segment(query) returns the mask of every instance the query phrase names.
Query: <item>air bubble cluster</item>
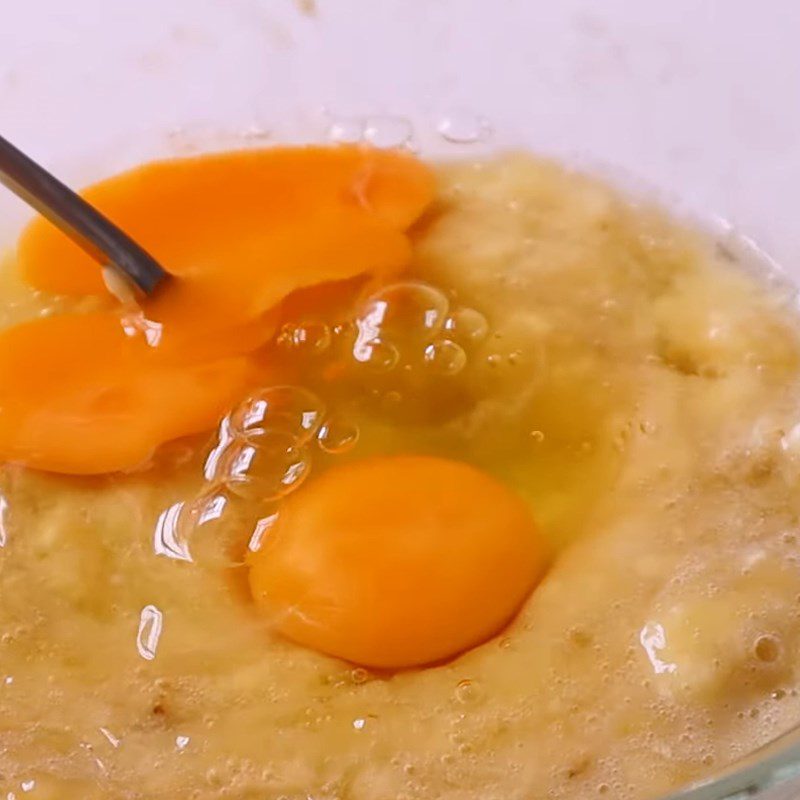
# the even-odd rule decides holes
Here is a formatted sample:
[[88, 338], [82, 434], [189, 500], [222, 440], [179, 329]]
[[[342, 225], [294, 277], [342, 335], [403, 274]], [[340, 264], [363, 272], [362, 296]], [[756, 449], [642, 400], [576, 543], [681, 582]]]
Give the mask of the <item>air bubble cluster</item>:
[[469, 308], [451, 309], [447, 296], [440, 289], [421, 281], [409, 280], [388, 285], [368, 297], [359, 305], [354, 320], [354, 337], [352, 343], [352, 356], [355, 362], [381, 372], [388, 372], [400, 367], [408, 371], [419, 365], [433, 375], [450, 376], [460, 373], [468, 362], [468, 350], [481, 342], [489, 333], [488, 321], [479, 311]]
[[174, 503], [160, 515], [154, 532], [154, 549], [157, 554], [179, 560], [229, 567], [240, 566], [248, 542], [238, 540], [241, 535], [249, 536], [250, 548], [259, 546], [277, 517], [276, 509], [282, 500], [302, 485], [311, 472], [313, 448], [332, 455], [347, 452], [358, 441], [359, 429], [343, 417], [326, 416], [325, 404], [316, 394], [305, 388], [287, 385], [264, 388], [241, 402], [224, 417], [204, 463], [204, 487], [193, 498]]
[[467, 679], [463, 679], [457, 685], [455, 691], [455, 698], [460, 704], [467, 705], [473, 705], [479, 702], [482, 698], [483, 693], [481, 687], [474, 681]]
[[449, 338], [463, 345], [477, 344], [487, 337], [489, 330], [489, 326], [485, 316], [475, 309], [467, 308], [461, 308], [456, 310], [447, 317], [444, 324], [444, 330]]
[[298, 487], [305, 479], [310, 469], [309, 459], [302, 446], [292, 434], [285, 430], [277, 429], [233, 441], [226, 450], [219, 462], [220, 478], [235, 495], [250, 500], [276, 500]]
[[476, 363], [490, 334], [489, 322], [479, 310], [453, 303], [450, 296], [433, 285], [414, 278], [385, 285], [363, 295], [347, 318], [338, 320], [331, 325], [332, 341], [327, 353], [314, 364], [323, 395], [330, 388], [351, 407], [363, 408], [368, 415], [417, 424], [432, 424], [463, 406], [470, 396], [461, 379], [470, 363]]
[[[327, 132], [329, 141], [335, 144], [357, 144], [366, 143], [379, 148], [405, 148], [414, 149], [415, 139], [415, 131], [410, 121], [406, 117], [390, 115], [378, 115], [364, 118], [356, 117], [335, 117], [331, 119]], [[493, 135], [492, 125], [484, 116], [465, 109], [452, 109], [434, 121], [435, 131], [445, 142], [456, 145], [473, 145], [487, 142]]]
[[325, 405], [313, 392], [303, 388], [294, 386], [277, 386], [265, 389], [247, 399], [234, 408], [227, 417], [226, 437], [255, 441], [273, 431], [280, 431], [292, 437], [297, 445], [307, 444], [318, 432], [325, 416]]
[[[225, 567], [241, 566], [246, 548], [258, 549], [277, 519], [282, 501], [306, 482], [315, 456], [337, 457], [355, 449], [361, 431], [348, 414], [330, 413], [316, 391], [296, 385], [278, 385], [263, 388], [237, 404], [223, 419], [203, 465], [204, 484], [195, 496], [178, 501], [163, 511], [156, 524], [153, 545], [156, 553], [173, 559]], [[442, 398], [442, 386], [458, 394], [458, 385], [451, 380], [468, 366], [469, 354], [489, 336], [489, 323], [478, 310], [466, 307], [452, 308], [448, 296], [436, 287], [415, 279], [389, 284], [362, 298], [349, 318], [329, 323], [317, 320], [284, 323], [274, 341], [275, 348], [312, 365], [308, 379], [314, 381], [326, 374], [345, 376], [334, 380], [346, 381], [384, 413], [413, 413], [414, 403], [432, 405], [430, 397]]]
[[206, 480], [217, 486], [222, 485], [232, 494], [243, 499], [266, 503], [280, 499], [299, 487], [308, 475], [311, 467], [311, 458], [308, 445], [315, 437], [323, 424], [325, 409], [323, 402], [313, 393], [301, 387], [277, 386], [263, 389], [243, 401], [233, 409], [221, 424], [217, 441], [207, 458], [204, 471]]

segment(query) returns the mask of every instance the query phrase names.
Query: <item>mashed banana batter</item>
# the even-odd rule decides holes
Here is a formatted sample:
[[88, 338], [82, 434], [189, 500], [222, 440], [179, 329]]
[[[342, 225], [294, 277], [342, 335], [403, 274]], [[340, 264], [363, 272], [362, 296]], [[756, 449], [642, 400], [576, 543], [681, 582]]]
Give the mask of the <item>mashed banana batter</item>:
[[[749, 274], [730, 252], [585, 178], [522, 155], [476, 164], [458, 163], [440, 168], [437, 204], [415, 230], [414, 276], [446, 292], [451, 303], [478, 312], [489, 324], [449, 379], [405, 396], [382, 372], [364, 403], [350, 386], [327, 390], [326, 402], [343, 405], [361, 435], [343, 461], [378, 452], [423, 452], [468, 461], [492, 473], [525, 498], [557, 557], [548, 574], [504, 633], [449, 662], [424, 669], [374, 673], [274, 637], [250, 600], [242, 570], [211, 559], [191, 563], [153, 550], [159, 514], [200, 487], [205, 439], [165, 446], [151, 468], [122, 477], [73, 478], [4, 467], [0, 519], [0, 796], [61, 800], [190, 798], [202, 800], [531, 800], [538, 798], [650, 798], [707, 775], [762, 745], [800, 720], [797, 665], [800, 642], [800, 494], [800, 334], [787, 292]], [[8, 262], [3, 273], [4, 325], [62, 303], [21, 289]], [[223, 519], [209, 536], [246, 545], [235, 519]]]

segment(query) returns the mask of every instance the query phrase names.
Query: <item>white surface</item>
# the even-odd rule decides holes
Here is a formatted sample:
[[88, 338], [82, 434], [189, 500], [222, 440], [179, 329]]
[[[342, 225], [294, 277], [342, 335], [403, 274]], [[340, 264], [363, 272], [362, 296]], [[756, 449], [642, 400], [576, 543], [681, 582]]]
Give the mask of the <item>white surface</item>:
[[[3, 22], [0, 32], [0, 131], [72, 180], [86, 180], [148, 155], [233, 143], [247, 128], [271, 130], [274, 139], [323, 138], [331, 117], [389, 113], [410, 119], [425, 152], [470, 152], [470, 147], [446, 145], [435, 132], [441, 116], [451, 110], [471, 110], [489, 118], [495, 130], [493, 145], [524, 144], [538, 151], [612, 164], [687, 202], [694, 210], [728, 217], [800, 277], [800, 228], [794, 219], [800, 203], [800, 4], [790, 0], [605, 0], [318, 0], [318, 11], [310, 16], [291, 0], [2, 0]], [[0, 215], [10, 206], [2, 197]]]

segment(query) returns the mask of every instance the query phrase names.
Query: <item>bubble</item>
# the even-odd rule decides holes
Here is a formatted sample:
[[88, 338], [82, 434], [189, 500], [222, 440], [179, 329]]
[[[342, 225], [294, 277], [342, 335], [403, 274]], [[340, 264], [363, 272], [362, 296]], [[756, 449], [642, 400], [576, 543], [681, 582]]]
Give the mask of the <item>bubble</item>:
[[444, 328], [449, 338], [462, 344], [475, 344], [485, 339], [489, 331], [489, 325], [485, 316], [475, 309], [467, 308], [460, 308], [451, 313], [445, 321]]
[[262, 431], [252, 430], [247, 437], [234, 441], [227, 449], [220, 462], [219, 477], [238, 497], [266, 502], [283, 496], [299, 487], [310, 471], [310, 459], [294, 435], [286, 431], [267, 429]]
[[212, 482], [216, 479], [221, 458], [230, 443], [233, 439], [233, 434], [230, 424], [230, 417], [226, 416], [222, 420], [220, 424], [217, 436], [217, 440], [212, 448], [209, 452], [204, 463], [203, 472], [204, 476], [207, 481]]
[[278, 520], [278, 514], [276, 510], [257, 520], [248, 543], [248, 550], [251, 552], [258, 552], [261, 548], [265, 540]]
[[7, 498], [0, 492], [0, 548], [5, 547], [8, 541], [9, 525], [9, 504]]
[[537, 443], [540, 443], [544, 441], [545, 437], [544, 433], [539, 430], [532, 430], [529, 435], [532, 440]]
[[344, 419], [330, 418], [321, 426], [317, 438], [320, 448], [325, 452], [331, 454], [340, 454], [350, 451], [357, 443], [359, 436], [359, 428], [354, 424]]
[[298, 324], [290, 323], [283, 325], [277, 338], [277, 344], [282, 347], [306, 355], [317, 355], [327, 350], [331, 343], [332, 337], [330, 329], [324, 322], [310, 321]]
[[469, 144], [484, 141], [490, 138], [492, 131], [491, 127], [485, 118], [467, 111], [460, 110], [451, 112], [440, 119], [437, 125], [437, 132], [446, 140], [452, 143], [463, 144]]
[[343, 144], [347, 143], [352, 144], [361, 142], [364, 137], [364, 130], [365, 126], [363, 120], [355, 118], [342, 118], [332, 122], [328, 130], [328, 138], [330, 142]]
[[424, 351], [424, 359], [426, 366], [438, 373], [444, 375], [455, 375], [463, 369], [467, 362], [467, 355], [461, 346], [448, 339], [442, 339], [428, 345]]
[[367, 670], [359, 667], [360, 668], [354, 668], [350, 673], [350, 678], [351, 682], [357, 685], [363, 684], [367, 682], [369, 678], [369, 674]]
[[398, 408], [401, 404], [403, 400], [403, 397], [401, 393], [395, 390], [386, 391], [381, 398], [381, 405], [384, 410], [388, 411], [392, 411]]
[[226, 546], [237, 526], [229, 521], [232, 498], [222, 487], [215, 487], [190, 500], [177, 502], [161, 513], [155, 527], [153, 545], [156, 554], [177, 560], [219, 566], [234, 566], [241, 563], [227, 554]]
[[361, 341], [359, 337], [353, 345], [353, 357], [360, 363], [377, 372], [387, 372], [393, 369], [399, 362], [399, 352], [394, 345], [381, 339], [371, 339], [367, 341]]
[[147, 605], [141, 610], [136, 642], [139, 655], [146, 660], [151, 660], [155, 658], [163, 627], [163, 614], [155, 605]]
[[229, 415], [229, 429], [231, 436], [237, 435], [246, 438], [262, 436], [269, 430], [281, 430], [292, 435], [298, 445], [308, 441], [317, 433], [324, 417], [325, 409], [323, 401], [312, 392], [304, 388], [288, 385], [265, 388], [240, 403]]
[[753, 653], [758, 660], [765, 663], [773, 663], [781, 656], [781, 642], [777, 637], [770, 635], [762, 635], [756, 639], [753, 649]]
[[363, 137], [365, 141], [377, 148], [387, 149], [404, 147], [409, 145], [413, 137], [413, 129], [411, 123], [406, 118], [389, 115], [369, 117], [366, 121]]
[[455, 694], [457, 701], [465, 705], [470, 705], [479, 701], [482, 697], [482, 693], [478, 684], [472, 680], [464, 679], [459, 682], [456, 687]]
[[405, 281], [386, 286], [367, 298], [360, 307], [355, 321], [358, 333], [356, 345], [382, 339], [398, 345], [405, 342], [427, 344], [434, 340], [442, 330], [449, 308], [448, 300], [441, 290], [420, 281]]

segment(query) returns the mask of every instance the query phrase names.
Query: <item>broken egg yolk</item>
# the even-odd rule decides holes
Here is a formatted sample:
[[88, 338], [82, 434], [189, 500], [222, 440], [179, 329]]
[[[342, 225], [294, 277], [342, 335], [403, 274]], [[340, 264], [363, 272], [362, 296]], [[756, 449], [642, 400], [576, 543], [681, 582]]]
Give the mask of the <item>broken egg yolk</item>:
[[82, 194], [152, 254], [173, 277], [143, 302], [136, 314], [119, 306], [104, 285], [101, 266], [42, 217], [22, 232], [17, 258], [23, 278], [36, 289], [71, 296], [97, 295], [106, 298], [102, 311], [39, 318], [0, 332], [0, 458], [45, 470], [74, 474], [96, 474], [138, 467], [162, 442], [212, 428], [225, 411], [253, 385], [276, 380], [268, 357], [249, 357], [273, 338], [285, 299], [291, 299], [293, 311], [302, 310], [303, 292], [312, 291], [315, 298], [356, 279], [392, 277], [407, 265], [411, 250], [405, 231], [422, 213], [433, 197], [433, 175], [422, 162], [406, 154], [352, 146], [281, 148], [217, 154], [145, 165], [90, 187]]
[[249, 356], [235, 356], [198, 363], [171, 363], [163, 359], [157, 348], [150, 348], [141, 336], [127, 336], [116, 315], [108, 313], [64, 315], [38, 319], [0, 331], [0, 457], [50, 471], [72, 474], [97, 474], [130, 468], [146, 462], [157, 443], [210, 429], [259, 375], [255, 362]]
[[371, 458], [332, 468], [286, 500], [260, 548], [250, 556], [249, 582], [254, 600], [275, 630], [290, 640], [329, 655], [373, 668], [399, 669], [435, 663], [456, 655], [495, 636], [512, 618], [542, 575], [547, 561], [544, 543], [523, 500], [485, 472], [460, 462], [428, 456], [393, 456]]
[[[232, 340], [225, 354], [237, 352], [241, 325], [248, 323], [295, 291], [324, 282], [346, 280], [366, 273], [385, 278], [400, 272], [410, 259], [410, 247], [404, 232], [431, 201], [434, 187], [431, 171], [417, 159], [402, 153], [353, 146], [281, 148], [232, 152], [147, 164], [87, 188], [81, 195], [150, 252], [170, 274], [181, 279], [141, 303], [147, 318], [162, 326], [163, 345], [203, 338], [220, 354], [222, 340]], [[39, 218], [23, 234], [18, 245], [18, 260], [23, 277], [35, 288], [64, 295], [108, 295], [98, 264], [46, 220]]]

